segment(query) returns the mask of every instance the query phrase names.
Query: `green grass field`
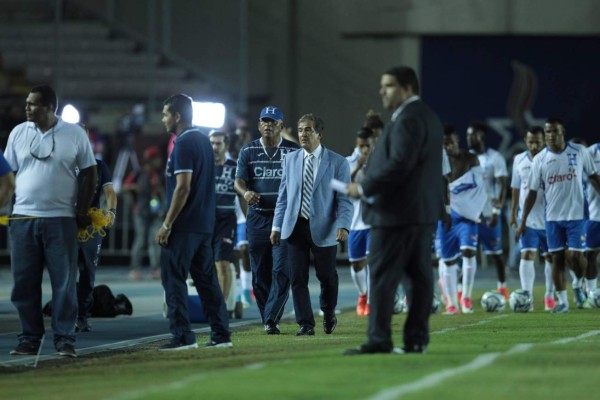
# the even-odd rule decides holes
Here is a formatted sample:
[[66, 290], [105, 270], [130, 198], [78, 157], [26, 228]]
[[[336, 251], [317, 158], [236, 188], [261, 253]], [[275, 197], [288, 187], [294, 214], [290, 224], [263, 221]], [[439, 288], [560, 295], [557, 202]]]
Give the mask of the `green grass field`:
[[[600, 398], [595, 380], [600, 370], [600, 310], [572, 310], [567, 314], [551, 315], [543, 311], [542, 291], [536, 293], [535, 313], [517, 314], [507, 310], [501, 313], [484, 313], [477, 302], [474, 314], [454, 316], [433, 315], [431, 319], [431, 342], [427, 355], [376, 355], [349, 357], [340, 355], [344, 349], [357, 346], [365, 340], [366, 319], [349, 312], [339, 315], [337, 328], [333, 335], [325, 335], [319, 328], [315, 337], [295, 338], [296, 325], [291, 322], [282, 324], [282, 335], [267, 337], [259, 326], [234, 332], [234, 349], [201, 349], [170, 353], [157, 352], [158, 343], [129, 350], [83, 357], [73, 360], [57, 360], [41, 363], [37, 369], [0, 368], [0, 399], [253, 399], [257, 398], [290, 399], [499, 399], [518, 398], [537, 399]], [[399, 347], [404, 315], [394, 316], [394, 332]], [[199, 344], [208, 338], [199, 336]], [[473, 298], [480, 299], [481, 291]]]

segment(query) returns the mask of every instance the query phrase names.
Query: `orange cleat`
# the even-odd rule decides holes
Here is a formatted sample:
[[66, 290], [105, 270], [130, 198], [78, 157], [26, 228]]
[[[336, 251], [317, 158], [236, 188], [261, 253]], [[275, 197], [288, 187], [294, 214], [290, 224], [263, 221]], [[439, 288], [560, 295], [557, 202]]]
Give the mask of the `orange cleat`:
[[446, 315], [459, 315], [460, 313], [459, 309], [455, 306], [451, 304], [443, 314]]
[[462, 313], [468, 314], [473, 313], [472, 302], [471, 298], [463, 297], [460, 302], [461, 303]]
[[500, 287], [502, 288], [497, 288], [497, 291], [501, 293], [505, 298], [507, 302], [509, 300], [509, 296], [508, 291], [506, 287]]
[[364, 316], [368, 315], [367, 306], [368, 308], [367, 299], [367, 294], [363, 295], [359, 295], [356, 310], [357, 315], [360, 316]]
[[556, 302], [554, 298], [555, 297], [547, 297], [544, 299], [545, 311], [552, 311], [556, 306]]

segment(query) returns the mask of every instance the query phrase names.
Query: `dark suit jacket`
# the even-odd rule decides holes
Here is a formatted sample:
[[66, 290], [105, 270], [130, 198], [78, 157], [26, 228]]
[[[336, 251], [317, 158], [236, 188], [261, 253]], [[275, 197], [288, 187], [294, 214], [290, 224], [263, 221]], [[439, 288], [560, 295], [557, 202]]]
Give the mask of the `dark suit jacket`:
[[437, 115], [420, 99], [406, 105], [396, 119], [388, 124], [375, 146], [365, 170], [365, 178], [361, 184], [365, 196], [374, 198], [373, 204], [364, 204], [363, 213], [364, 221], [374, 227], [391, 227], [409, 225], [436, 224], [440, 217], [442, 189], [442, 155], [443, 127]]

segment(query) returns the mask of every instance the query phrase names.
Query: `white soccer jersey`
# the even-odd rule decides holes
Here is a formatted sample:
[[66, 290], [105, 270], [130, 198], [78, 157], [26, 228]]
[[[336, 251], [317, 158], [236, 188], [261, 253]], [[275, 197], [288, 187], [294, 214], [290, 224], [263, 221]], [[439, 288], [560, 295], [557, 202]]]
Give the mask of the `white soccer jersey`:
[[[525, 200], [528, 194], [529, 190], [528, 184], [533, 162], [528, 151], [526, 151], [515, 156], [513, 164], [511, 187], [519, 190], [519, 218], [521, 218], [522, 211], [524, 207]], [[544, 201], [544, 195], [543, 190], [540, 186], [537, 193], [536, 201], [528, 217], [526, 226], [534, 229], [545, 230]]]
[[477, 154], [481, 168], [483, 169], [483, 178], [488, 196], [488, 200], [485, 205], [483, 212], [484, 217], [491, 217], [493, 209], [491, 199], [497, 196], [497, 190], [496, 179], [502, 177], [507, 177], [508, 175], [506, 160], [504, 158], [498, 151], [489, 148], [481, 154]]
[[[595, 221], [600, 221], [600, 196], [593, 186], [589, 183], [587, 189], [587, 194], [589, 214], [589, 219]], [[591, 157], [597, 172], [600, 172], [600, 142], [590, 146], [587, 150]]]
[[529, 182], [529, 189], [536, 191], [544, 185], [546, 210], [545, 216], [547, 221], [565, 221], [582, 220], [584, 216], [584, 202], [583, 175], [588, 176], [597, 173], [594, 164], [585, 147], [571, 143], [566, 143], [565, 149], [559, 153], [554, 153], [548, 147], [539, 153], [534, 159]]
[[[362, 205], [360, 199], [350, 199], [352, 202], [354, 208], [354, 212], [351, 225], [350, 230], [361, 230], [370, 229], [370, 226], [366, 224], [363, 220], [362, 215]], [[346, 158], [349, 163], [351, 172], [353, 171], [360, 157], [360, 153], [356, 147], [352, 155]]]
[[235, 198], [236, 223], [239, 224], [246, 223], [246, 216], [245, 216], [241, 207], [239, 198], [237, 195]]
[[487, 201], [488, 197], [483, 179], [483, 169], [479, 166], [475, 166], [454, 181], [449, 183], [450, 203], [451, 209], [465, 218], [477, 222], [479, 222], [482, 211]]

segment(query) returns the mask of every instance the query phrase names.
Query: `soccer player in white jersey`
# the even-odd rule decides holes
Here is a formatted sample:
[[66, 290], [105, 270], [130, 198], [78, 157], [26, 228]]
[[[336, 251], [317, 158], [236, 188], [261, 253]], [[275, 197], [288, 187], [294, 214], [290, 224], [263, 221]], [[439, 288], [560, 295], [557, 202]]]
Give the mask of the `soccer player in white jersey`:
[[[348, 239], [348, 246], [349, 260], [351, 264], [351, 276], [358, 292], [358, 298], [356, 312], [358, 316], [365, 316], [369, 315], [368, 293], [369, 271], [366, 259], [370, 240], [370, 226], [364, 223], [362, 216], [362, 209], [360, 200], [351, 199], [354, 209], [353, 217]], [[355, 150], [351, 156], [347, 157], [350, 166], [352, 182], [360, 182], [362, 175], [362, 170], [366, 164], [374, 144], [374, 139], [373, 131], [369, 128], [365, 127], [360, 129], [357, 133]]]
[[[583, 252], [585, 245], [584, 206], [583, 175], [587, 175], [592, 188], [600, 193], [600, 179], [594, 164], [588, 152], [583, 146], [571, 143], [565, 143], [565, 131], [563, 123], [559, 119], [553, 118], [547, 121], [544, 128], [547, 147], [534, 158], [529, 181], [529, 191], [524, 204], [521, 223], [516, 232], [517, 239], [527, 231], [527, 220], [537, 198], [537, 192], [542, 185], [545, 191], [546, 213], [546, 228], [549, 250], [552, 256], [554, 282], [558, 298], [558, 303], [553, 312], [558, 313], [568, 312], [569, 306], [566, 292], [565, 275], [565, 257], [569, 258], [568, 263], [572, 268], [578, 279], [582, 279], [586, 262]], [[575, 297], [580, 299], [583, 294], [581, 288], [574, 288]]]
[[486, 147], [485, 140], [487, 129], [486, 125], [480, 122], [471, 122], [467, 130], [467, 141], [469, 150], [477, 155], [480, 165], [484, 172], [484, 180], [488, 195], [488, 200], [483, 211], [483, 218], [479, 225], [479, 240], [482, 245], [484, 254], [492, 258], [496, 267], [498, 280], [496, 289], [508, 299], [508, 290], [506, 284], [505, 262], [503, 254], [502, 237], [502, 218], [501, 214], [505, 201], [508, 184], [508, 174], [506, 161], [502, 155], [496, 150]]
[[448, 231], [440, 221], [438, 225], [437, 235], [440, 241], [441, 249], [441, 257], [444, 263], [442, 275], [442, 284], [444, 293], [447, 299], [446, 310], [447, 315], [459, 314], [457, 290], [458, 269], [457, 264], [457, 258], [463, 256], [463, 293], [460, 303], [463, 313], [472, 313], [472, 301], [471, 297], [477, 265], [476, 256], [476, 251], [478, 243], [478, 221], [487, 200], [487, 195], [482, 176], [482, 170], [475, 155], [459, 147], [459, 136], [447, 130], [444, 135], [444, 147], [447, 153], [451, 166], [451, 171], [447, 176], [449, 181], [448, 190], [450, 198], [451, 214], [451, 227]]
[[[586, 256], [587, 260], [586, 279], [586, 289], [590, 294], [597, 286], [597, 258], [600, 251], [600, 194], [588, 185], [587, 192], [588, 207], [589, 213], [589, 218], [586, 224]], [[590, 146], [587, 150], [593, 161], [597, 172], [600, 172], [600, 142]]]
[[[533, 289], [535, 276], [534, 260], [539, 248], [545, 260], [545, 266], [544, 270], [546, 291], [544, 300], [545, 310], [550, 312], [555, 306], [554, 292], [552, 277], [552, 264], [547, 243], [545, 225], [543, 189], [539, 188], [537, 198], [527, 221], [527, 229], [520, 239], [521, 254], [519, 272], [522, 289], [528, 291], [533, 297]], [[512, 206], [510, 220], [510, 225], [516, 229], [519, 218], [529, 189], [528, 184], [534, 157], [544, 148], [544, 129], [540, 126], [533, 126], [526, 132], [525, 141], [528, 150], [515, 156], [513, 166], [511, 186], [512, 190]]]

